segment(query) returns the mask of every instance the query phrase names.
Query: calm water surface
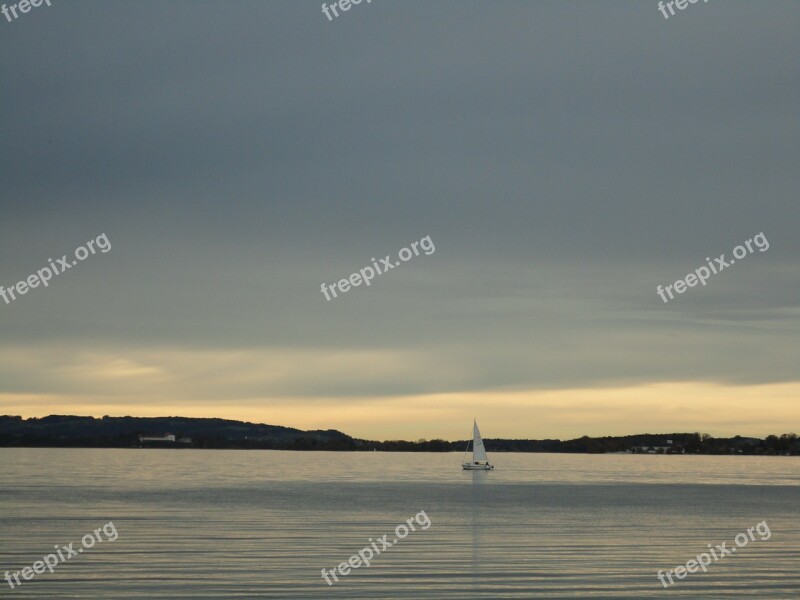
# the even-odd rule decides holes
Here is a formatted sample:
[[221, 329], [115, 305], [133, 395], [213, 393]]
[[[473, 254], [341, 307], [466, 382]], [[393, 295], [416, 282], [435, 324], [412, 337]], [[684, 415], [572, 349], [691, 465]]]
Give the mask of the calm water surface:
[[[467, 473], [460, 471], [461, 454], [347, 453], [248, 451], [45, 449], [0, 449], [0, 572], [21, 570], [59, 546], [68, 545], [111, 520], [120, 534], [114, 542], [105, 541], [13, 590], [2, 581], [1, 598], [179, 599], [312, 598], [665, 598], [800, 598], [800, 459], [789, 457], [733, 457], [519, 454], [494, 454], [495, 472]], [[755, 541], [665, 591], [656, 577], [658, 569], [672, 569], [724, 540], [730, 548], [735, 535], [766, 520], [773, 536]], [[329, 588], [319, 570], [334, 567], [385, 533], [392, 541], [395, 527], [424, 509], [433, 524], [412, 534]]]

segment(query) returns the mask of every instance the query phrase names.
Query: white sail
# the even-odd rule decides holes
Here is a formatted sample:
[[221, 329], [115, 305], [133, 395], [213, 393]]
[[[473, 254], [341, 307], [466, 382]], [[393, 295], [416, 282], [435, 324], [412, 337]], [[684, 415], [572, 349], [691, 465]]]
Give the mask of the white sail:
[[473, 440], [473, 461], [476, 462], [480, 461], [484, 462], [488, 460], [483, 442], [476, 421], [474, 421]]

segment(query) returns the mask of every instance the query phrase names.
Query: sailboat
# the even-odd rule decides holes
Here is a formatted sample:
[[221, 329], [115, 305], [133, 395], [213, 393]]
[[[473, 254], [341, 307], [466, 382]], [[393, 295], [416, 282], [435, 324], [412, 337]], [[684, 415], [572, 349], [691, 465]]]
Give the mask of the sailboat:
[[[464, 470], [493, 470], [494, 466], [489, 463], [485, 449], [478, 427], [477, 423], [474, 419], [472, 447], [473, 445], [473, 458], [472, 462], [463, 462], [462, 466]], [[469, 449], [469, 441], [465, 453], [465, 457]]]

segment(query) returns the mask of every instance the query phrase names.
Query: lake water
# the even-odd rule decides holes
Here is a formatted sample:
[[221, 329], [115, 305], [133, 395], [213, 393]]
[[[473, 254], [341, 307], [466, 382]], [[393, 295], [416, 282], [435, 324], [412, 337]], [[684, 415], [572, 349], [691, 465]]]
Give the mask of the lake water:
[[[414, 598], [662, 598], [800, 598], [800, 459], [791, 457], [732, 457], [526, 454], [492, 454], [495, 472], [461, 472], [461, 454], [79, 449], [0, 449], [0, 573], [17, 571], [72, 541], [77, 550], [84, 535], [113, 520], [119, 538], [100, 543], [14, 589], [2, 581], [0, 597], [77, 599]], [[772, 536], [764, 541], [759, 535], [732, 554], [664, 590], [656, 575], [658, 569], [673, 569], [722, 542], [735, 547], [734, 537], [765, 520]], [[382, 535], [395, 539], [395, 528], [424, 509], [431, 527], [413, 532], [330, 587], [321, 576], [321, 568], [332, 569]]]

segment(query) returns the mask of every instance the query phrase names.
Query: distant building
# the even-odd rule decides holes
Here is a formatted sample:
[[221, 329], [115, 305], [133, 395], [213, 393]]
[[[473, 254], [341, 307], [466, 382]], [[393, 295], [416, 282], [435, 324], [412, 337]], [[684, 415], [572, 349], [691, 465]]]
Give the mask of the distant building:
[[159, 436], [152, 436], [138, 435], [140, 443], [151, 442], [170, 442], [175, 443], [176, 439], [175, 435], [167, 433]]
[[633, 451], [635, 453], [660, 454], [669, 453], [672, 449], [672, 445], [668, 446], [634, 446]]

